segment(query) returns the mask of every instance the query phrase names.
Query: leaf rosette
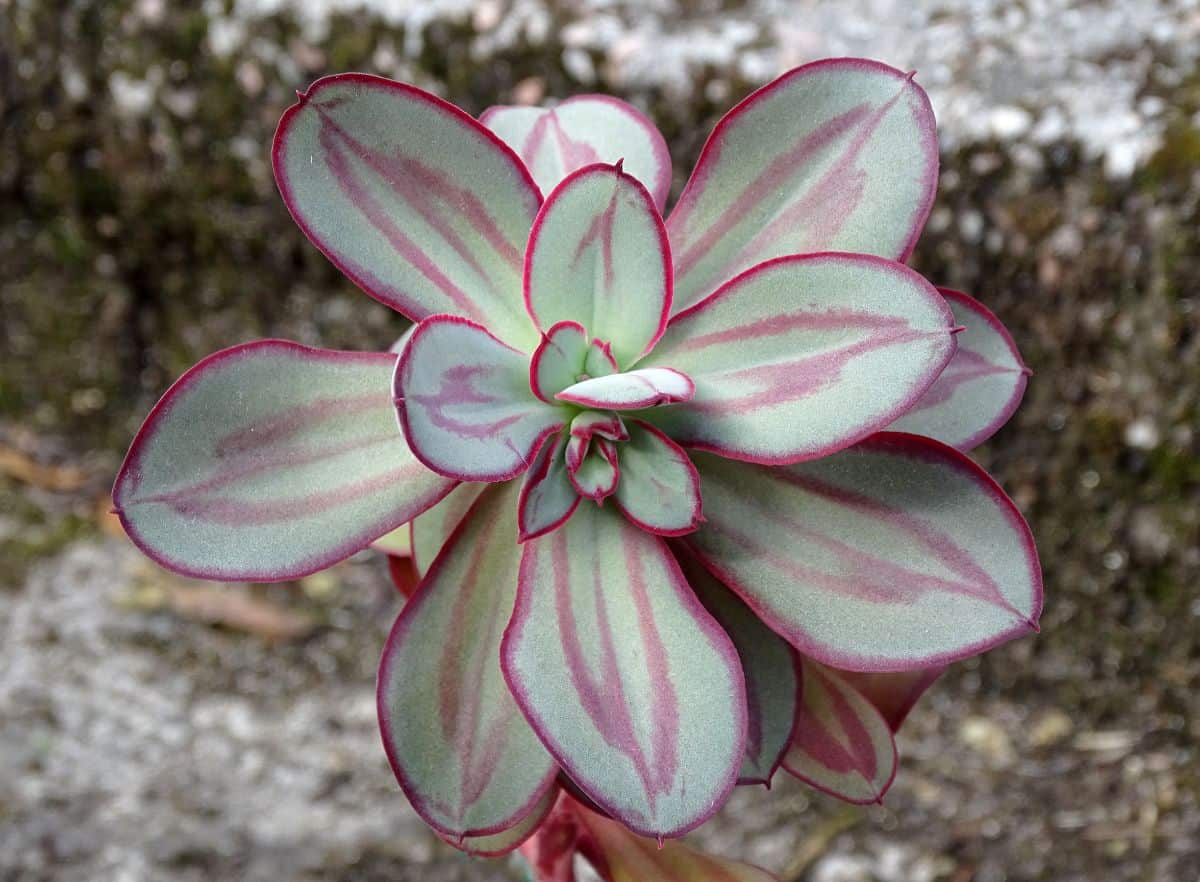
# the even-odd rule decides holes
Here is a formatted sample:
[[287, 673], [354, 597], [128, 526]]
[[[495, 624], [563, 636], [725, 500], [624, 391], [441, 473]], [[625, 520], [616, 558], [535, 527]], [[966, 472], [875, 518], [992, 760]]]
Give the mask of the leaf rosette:
[[[474, 854], [499, 854], [516, 847], [555, 814], [560, 787], [592, 808], [571, 809], [599, 861], [651, 860], [621, 836], [678, 837], [712, 816], [737, 783], [768, 783], [779, 767], [852, 803], [881, 800], [896, 772], [894, 730], [943, 666], [1035, 629], [1043, 591], [1033, 538], [1013, 503], [963, 452], [991, 436], [1016, 409], [1029, 374], [998, 318], [965, 294], [937, 289], [904, 264], [927, 218], [938, 178], [933, 113], [914, 77], [873, 62], [843, 58], [800, 67], [750, 95], [718, 124], [675, 208], [663, 219], [671, 168], [663, 138], [639, 111], [610, 97], [581, 96], [551, 108], [494, 108], [478, 120], [418, 88], [356, 73], [318, 80], [283, 117], [272, 149], [276, 178], [288, 208], [313, 243], [366, 292], [416, 322], [392, 353], [328, 352], [275, 340], [246, 344], [201, 361], [166, 393], [137, 436], [114, 487], [114, 503], [130, 536], [150, 557], [179, 572], [215, 579], [291, 580], [373, 545], [413, 561], [392, 571], [410, 594], [385, 647], [377, 688], [381, 732], [396, 777], [418, 812], [445, 839]], [[660, 863], [700, 861], [684, 852], [672, 850]]]

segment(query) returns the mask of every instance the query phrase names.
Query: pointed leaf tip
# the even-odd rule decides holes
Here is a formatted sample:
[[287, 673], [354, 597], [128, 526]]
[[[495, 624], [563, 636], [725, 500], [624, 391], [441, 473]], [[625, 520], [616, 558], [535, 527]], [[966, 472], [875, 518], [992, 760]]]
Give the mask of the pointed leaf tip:
[[888, 428], [932, 437], [965, 452], [986, 441], [1009, 420], [1023, 397], [1030, 374], [1022, 360], [1011, 335], [996, 316], [979, 302], [961, 292], [943, 288], [938, 290], [950, 306], [955, 318], [957, 348], [949, 363], [925, 393]]
[[672, 293], [669, 246], [663, 221], [648, 191], [634, 178], [623, 173], [618, 165], [596, 164], [572, 173], [548, 196], [531, 230], [525, 260], [524, 291], [527, 310], [538, 328], [546, 329], [567, 321], [579, 322], [591, 338], [608, 342], [618, 365], [629, 364], [650, 350], [663, 333], [669, 313]]
[[436, 313], [451, 313], [480, 320], [507, 343], [529, 350], [537, 339], [513, 291], [519, 290], [524, 244], [542, 198], [520, 159], [492, 132], [453, 105], [416, 87], [371, 75], [351, 73], [325, 77], [313, 83], [283, 115], [273, 143], [272, 164], [275, 178], [289, 211], [313, 244], [366, 293], [416, 321]]
[[745, 269], [777, 256], [825, 251], [863, 252], [900, 260], [908, 258], [931, 209], [937, 183], [938, 149], [933, 111], [923, 90], [901, 71], [864, 59], [843, 58], [814, 62], [784, 74], [740, 102], [716, 126], [668, 222], [674, 255], [676, 284], [674, 307], [676, 313], [694, 304]]
[[399, 433], [385, 383], [397, 356], [316, 349], [277, 339], [236, 346], [208, 357], [182, 376], [155, 406], [135, 438], [113, 488], [113, 506], [131, 540], [157, 563], [177, 572], [206, 579], [272, 581], [294, 578], [326, 568], [415, 517], [449, 492], [454, 483], [433, 473], [416, 460]]
[[983, 470], [954, 449], [918, 435], [879, 433], [843, 453], [788, 467], [764, 468], [695, 453], [709, 524], [687, 538], [687, 544], [769, 624], [804, 654], [834, 667], [864, 671], [893, 671], [932, 667], [971, 656], [1027, 633], [1042, 609], [1041, 569], [1030, 530], [1013, 503]]
[[888, 425], [907, 412], [938, 377], [955, 352], [952, 311], [934, 287], [903, 264], [863, 254], [826, 253], [780, 257], [751, 268], [690, 309], [675, 316], [655, 350], [639, 364], [639, 371], [659, 366], [677, 369], [695, 380], [697, 392], [686, 402], [645, 416], [678, 442], [740, 460], [778, 465], [826, 456]]

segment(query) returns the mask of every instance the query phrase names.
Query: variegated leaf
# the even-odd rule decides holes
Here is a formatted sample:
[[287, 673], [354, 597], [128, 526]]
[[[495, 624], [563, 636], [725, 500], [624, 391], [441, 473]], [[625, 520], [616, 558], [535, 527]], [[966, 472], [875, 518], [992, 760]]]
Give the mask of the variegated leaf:
[[660, 844], [654, 840], [637, 836], [618, 823], [577, 805], [574, 811], [581, 829], [577, 846], [580, 852], [596, 870], [603, 882], [778, 882], [774, 876], [752, 865], [704, 853], [682, 842], [667, 842]]
[[617, 446], [621, 478], [614, 496], [614, 502], [626, 517], [642, 529], [664, 536], [678, 536], [695, 530], [703, 520], [698, 473], [684, 450], [656, 428], [644, 422], [636, 421], [631, 424], [628, 441]]
[[929, 213], [936, 190], [938, 153], [934, 116], [927, 97], [911, 76], [876, 62], [859, 59], [831, 59], [797, 68], [757, 91], [728, 113], [714, 130], [668, 222], [675, 266], [675, 312], [691, 306], [745, 269], [782, 255], [831, 251], [859, 252], [900, 260], [908, 257]]
[[544, 193], [549, 193], [573, 171], [598, 162], [613, 163], [623, 159], [628, 171], [651, 192], [660, 211], [664, 208], [671, 183], [671, 159], [666, 143], [652, 122], [637, 109], [624, 102], [606, 95], [579, 95], [565, 100], [551, 108], [500, 106], [489, 108], [479, 120], [504, 140], [521, 158]]
[[898, 730], [917, 701], [945, 670], [945, 665], [930, 668], [896, 672], [865, 672], [837, 671], [839, 676], [867, 699], [880, 712], [894, 733]]
[[579, 503], [580, 497], [568, 475], [565, 437], [561, 436], [546, 441], [525, 476], [519, 500], [518, 515], [519, 541], [523, 542], [556, 529], [572, 515]]
[[611, 508], [582, 505], [562, 528], [524, 545], [516, 609], [502, 646], [502, 666], [515, 698], [555, 758], [587, 796], [639, 834], [677, 837], [701, 823], [719, 807], [735, 782], [744, 749], [746, 714], [744, 684], [736, 652], [726, 635], [695, 598], [662, 540], [633, 526]]
[[612, 441], [625, 441], [629, 439], [629, 434], [622, 419], [617, 413], [610, 411], [602, 411], [590, 410], [578, 413], [573, 419], [570, 425], [570, 436], [585, 441], [590, 441], [593, 435]]
[[433, 316], [420, 324], [397, 363], [393, 390], [400, 421], [414, 455], [435, 472], [464, 481], [503, 481], [525, 471], [544, 439], [564, 423], [564, 409], [538, 400], [529, 388], [529, 359], [471, 321], [451, 316]]
[[488, 484], [472, 482], [458, 484], [445, 498], [413, 520], [411, 526], [412, 559], [422, 577], [428, 570], [446, 542]]
[[547, 329], [531, 360], [529, 372], [531, 389], [537, 397], [550, 403], [558, 392], [576, 383], [585, 371], [585, 365], [590, 349], [587, 334], [583, 326], [577, 322], [566, 321], [558, 323]]
[[[934, 381], [955, 352], [953, 315], [934, 287], [904, 265], [867, 255], [823, 254], [780, 258], [747, 271], [700, 304], [674, 318], [660, 344], [642, 364], [644, 369], [669, 367], [685, 372], [695, 382], [696, 392], [690, 401], [645, 416], [680, 443], [752, 462], [783, 464], [830, 454], [886, 426], [911, 407]], [[560, 394], [564, 401], [578, 395], [581, 383]]]
[[797, 654], [785, 641], [772, 631], [730, 590], [709, 573], [683, 544], [672, 542], [672, 549], [689, 584], [733, 641], [739, 655], [746, 682], [748, 717], [746, 748], [738, 784], [760, 783], [768, 786], [792, 740], [801, 694], [800, 668]]
[[602, 438], [597, 437], [592, 440], [586, 453], [574, 468], [569, 460], [567, 471], [568, 479], [579, 495], [586, 497], [597, 503], [612, 495], [617, 488], [620, 478], [620, 469], [614, 444]]
[[520, 552], [515, 528], [516, 483], [486, 489], [438, 556], [414, 596], [402, 610], [385, 646], [377, 687], [379, 717], [385, 748], [398, 781], [416, 810], [437, 832], [449, 837], [485, 836], [509, 830], [526, 818], [552, 785], [558, 770], [510, 696], [498, 664], [500, 642], [507, 615], [514, 603]]
[[591, 337], [607, 342], [618, 365], [625, 367], [650, 350], [666, 326], [671, 300], [670, 250], [663, 221], [645, 188], [619, 166], [593, 165], [571, 174], [545, 201], [530, 235], [525, 264], [524, 289], [529, 314], [543, 332], [563, 321], [579, 322]]
[[690, 377], [680, 371], [670, 368], [658, 367], [640, 369], [603, 376], [594, 376], [568, 387], [555, 396], [558, 400], [589, 408], [620, 410], [637, 410], [690, 400], [696, 389]]
[[802, 664], [803, 683], [801, 708], [796, 721], [794, 737], [782, 763], [787, 771], [822, 791], [851, 803], [863, 804], [880, 802], [894, 779], [898, 758], [892, 731], [879, 711], [836, 672], [805, 658]]
[[950, 305], [958, 325], [966, 329], [957, 337], [958, 347], [955, 355], [932, 386], [890, 429], [929, 436], [965, 452], [984, 442], [1003, 426], [1016, 410], [1023, 396], [1030, 372], [1023, 362], [1009, 332], [992, 312], [968, 295], [949, 289], [939, 289]]
[[1035, 629], [1043, 600], [1040, 568], [1029, 528], [1011, 501], [979, 467], [953, 449], [927, 438], [896, 433], [881, 433], [835, 456], [787, 467], [765, 468], [702, 454], [695, 455], [708, 520], [703, 529], [683, 539], [721, 580], [739, 593], [768, 625], [808, 656], [837, 668], [866, 671], [894, 671], [933, 667], [980, 652]]
[[175, 383], [151, 412], [133, 442], [113, 489], [113, 503], [129, 536], [151, 559], [176, 572], [208, 579], [272, 581], [293, 578], [320, 570], [350, 555], [414, 517], [449, 492], [454, 483], [429, 471], [413, 457], [397, 428], [386, 388], [395, 355], [328, 351], [270, 339], [224, 350], [200, 362]]
[[498, 857], [507, 854], [520, 846], [535, 833], [546, 819], [561, 794], [557, 786], [552, 786], [522, 819], [510, 828], [493, 834], [476, 836], [458, 837], [441, 836], [447, 843], [473, 856], [480, 857]]
[[272, 149], [276, 181], [293, 217], [319, 250], [369, 294], [415, 320], [443, 312], [477, 320], [510, 344], [530, 351], [538, 339], [521, 306], [522, 251], [541, 200], [536, 186], [519, 159], [497, 136], [453, 105], [412, 86], [364, 74], [345, 74], [319, 79], [282, 118]]

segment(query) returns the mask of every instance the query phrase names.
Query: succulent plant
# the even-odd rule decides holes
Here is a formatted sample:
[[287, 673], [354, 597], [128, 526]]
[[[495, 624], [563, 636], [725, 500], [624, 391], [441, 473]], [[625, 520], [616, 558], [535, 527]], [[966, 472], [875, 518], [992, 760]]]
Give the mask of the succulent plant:
[[[552, 108], [497, 107], [478, 120], [410, 85], [354, 73], [318, 80], [283, 117], [272, 149], [276, 179], [290, 211], [313, 243], [366, 292], [416, 322], [392, 353], [331, 352], [273, 339], [230, 348], [201, 362], [166, 392], [134, 441], [113, 492], [128, 535], [156, 562], [180, 572], [209, 579], [288, 580], [328, 566], [372, 544], [411, 553], [419, 578], [386, 643], [377, 687], [381, 732], [394, 772], [413, 806], [440, 836], [474, 854], [513, 850], [548, 820], [610, 879], [644, 878], [628, 868], [640, 840], [678, 837], [711, 817], [738, 783], [768, 783], [778, 767], [851, 803], [880, 801], [896, 771], [895, 729], [944, 666], [1036, 629], [1043, 595], [1032, 535], [1011, 500], [963, 453], [992, 435], [1018, 406], [1028, 374], [1006, 330], [986, 308], [962, 293], [938, 289], [904, 264], [927, 218], [936, 188], [938, 157], [933, 112], [912, 76], [871, 61], [839, 58], [798, 68], [752, 94], [718, 123], [675, 207], [664, 220], [671, 158], [656, 128], [634, 108], [606, 96], [575, 97]], [[645, 859], [691, 866], [687, 879], [716, 878], [713, 860], [673, 844]], [[525, 849], [547, 855], [545, 833]]]

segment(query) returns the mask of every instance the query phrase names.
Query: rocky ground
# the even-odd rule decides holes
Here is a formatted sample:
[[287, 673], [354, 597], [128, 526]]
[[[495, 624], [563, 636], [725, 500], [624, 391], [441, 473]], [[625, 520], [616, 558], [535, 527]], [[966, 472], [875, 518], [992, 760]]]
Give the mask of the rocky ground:
[[1031, 519], [1045, 565], [1048, 600], [1042, 634], [953, 669], [918, 708], [901, 739], [904, 767], [884, 808], [853, 810], [789, 782], [741, 793], [698, 837], [714, 850], [753, 859], [792, 882], [1184, 881], [1200, 877], [1200, 597], [1200, 72], [1195, 67], [1200, 8], [1195, 2], [803, 2], [399, 2], [356, 13], [349, 3], [203, 3], [0, 0], [0, 776], [0, 880], [348, 879], [493, 880], [516, 878], [513, 866], [467, 861], [426, 832], [398, 793], [379, 748], [370, 693], [381, 639], [399, 603], [370, 555], [294, 585], [219, 587], [179, 580], [151, 566], [113, 532], [104, 496], [124, 446], [155, 395], [208, 351], [263, 334], [340, 347], [385, 347], [401, 326], [339, 277], [293, 228], [269, 181], [264, 148], [292, 89], [329, 70], [367, 69], [420, 82], [476, 112], [491, 103], [601, 89], [629, 97], [654, 114], [675, 151], [678, 189], [710, 125], [735, 99], [779, 69], [825, 53], [859, 52], [918, 69], [943, 124], [943, 171], [937, 208], [914, 261], [930, 278], [974, 292], [1009, 324], [1035, 374], [1018, 418], [979, 453]]

